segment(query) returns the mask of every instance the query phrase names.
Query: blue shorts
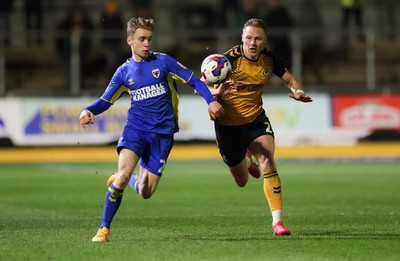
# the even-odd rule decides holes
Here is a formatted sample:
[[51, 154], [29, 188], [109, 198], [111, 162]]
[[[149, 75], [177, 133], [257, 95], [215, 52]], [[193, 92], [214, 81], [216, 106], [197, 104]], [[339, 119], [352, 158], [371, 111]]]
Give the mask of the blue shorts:
[[118, 142], [117, 149], [118, 155], [123, 148], [129, 149], [134, 152], [140, 159], [140, 165], [151, 173], [161, 176], [166, 164], [168, 157], [173, 145], [174, 141], [174, 134], [160, 134], [136, 130], [125, 127], [121, 137]]

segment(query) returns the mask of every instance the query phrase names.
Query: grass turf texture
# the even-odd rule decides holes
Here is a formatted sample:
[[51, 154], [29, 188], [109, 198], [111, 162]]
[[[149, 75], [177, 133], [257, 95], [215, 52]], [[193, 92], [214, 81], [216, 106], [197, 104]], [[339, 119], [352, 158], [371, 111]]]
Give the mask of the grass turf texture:
[[157, 191], [150, 200], [142, 200], [130, 188], [126, 189], [121, 207], [114, 220], [109, 243], [94, 243], [90, 241], [100, 223], [107, 178], [115, 169], [115, 163], [58, 163], [0, 164], [0, 260], [230, 260], [398, 260], [400, 253], [400, 193], [400, 163], [310, 162], [279, 162], [279, 170], [283, 185], [284, 201], [283, 221], [294, 233], [289, 237], [273, 237], [269, 211], [262, 189], [262, 179], [257, 180], [252, 178], [245, 188], [237, 188], [221, 161], [175, 161], [169, 161]]

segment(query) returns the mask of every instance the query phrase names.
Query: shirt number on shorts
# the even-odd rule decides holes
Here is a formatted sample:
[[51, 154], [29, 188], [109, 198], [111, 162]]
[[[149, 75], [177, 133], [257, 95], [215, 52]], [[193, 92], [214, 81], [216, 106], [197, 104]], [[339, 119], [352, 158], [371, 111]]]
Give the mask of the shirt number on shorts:
[[163, 173], [166, 163], [166, 160], [162, 159], [161, 158], [160, 162], [162, 165], [162, 166], [158, 171], [158, 173]]
[[264, 125], [266, 125], [266, 129], [265, 129], [267, 133], [272, 133], [272, 131], [270, 123], [266, 121], [265, 123], [264, 121]]

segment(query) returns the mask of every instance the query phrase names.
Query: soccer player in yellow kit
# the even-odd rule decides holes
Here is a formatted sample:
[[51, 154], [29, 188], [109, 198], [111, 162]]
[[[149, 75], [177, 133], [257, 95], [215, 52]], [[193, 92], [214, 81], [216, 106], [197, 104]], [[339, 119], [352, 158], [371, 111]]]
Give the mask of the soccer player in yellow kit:
[[302, 102], [312, 102], [311, 98], [305, 94], [303, 86], [288, 70], [281, 59], [266, 49], [267, 39], [265, 23], [260, 19], [250, 19], [244, 24], [242, 36], [242, 45], [235, 46], [224, 54], [232, 64], [232, 70], [226, 82], [222, 83], [216, 87], [225, 89], [225, 91], [217, 90], [207, 82], [205, 82], [213, 94], [217, 96], [224, 109], [225, 114], [215, 121], [215, 127], [216, 137], [221, 156], [228, 167], [235, 181], [239, 187], [244, 187], [247, 183], [250, 175], [257, 177], [260, 169], [255, 170], [252, 155], [256, 158], [264, 176], [264, 192], [269, 204], [272, 216], [273, 235], [290, 235], [291, 231], [287, 229], [281, 221], [282, 199], [281, 183], [274, 157], [275, 144], [272, 126], [262, 107], [262, 90], [273, 73], [282, 79], [290, 89], [289, 97]]

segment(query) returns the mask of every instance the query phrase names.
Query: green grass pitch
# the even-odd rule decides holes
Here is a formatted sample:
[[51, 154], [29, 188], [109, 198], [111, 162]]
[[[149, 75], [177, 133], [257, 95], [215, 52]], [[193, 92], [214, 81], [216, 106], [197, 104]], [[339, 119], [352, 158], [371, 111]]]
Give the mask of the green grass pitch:
[[283, 220], [293, 234], [288, 237], [272, 237], [271, 219], [262, 188], [262, 179], [257, 180], [252, 178], [246, 188], [237, 188], [222, 161], [211, 160], [175, 161], [169, 161], [157, 191], [151, 199], [142, 200], [130, 188], [126, 189], [121, 207], [114, 220], [109, 243], [94, 243], [90, 241], [100, 224], [103, 201], [106, 189], [105, 182], [117, 165], [113, 162], [91, 163], [60, 163], [0, 164], [0, 260], [219, 260], [400, 260], [400, 162], [322, 162], [280, 161], [278, 165], [283, 187], [284, 205]]

